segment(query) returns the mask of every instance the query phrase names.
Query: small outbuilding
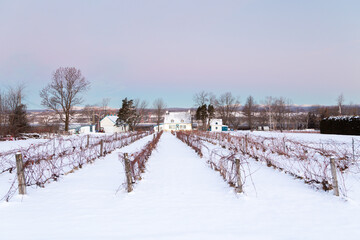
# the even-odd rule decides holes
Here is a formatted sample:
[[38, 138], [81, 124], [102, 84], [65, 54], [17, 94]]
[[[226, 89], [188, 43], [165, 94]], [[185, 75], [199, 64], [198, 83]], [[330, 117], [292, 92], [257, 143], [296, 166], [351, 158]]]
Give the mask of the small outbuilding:
[[222, 119], [211, 119], [210, 122], [210, 126], [209, 130], [213, 132], [229, 131], [228, 130], [228, 126], [224, 125], [223, 124]]
[[74, 126], [69, 129], [69, 133], [74, 134], [87, 134], [96, 132], [95, 127], [95, 125], [84, 125], [82, 126]]

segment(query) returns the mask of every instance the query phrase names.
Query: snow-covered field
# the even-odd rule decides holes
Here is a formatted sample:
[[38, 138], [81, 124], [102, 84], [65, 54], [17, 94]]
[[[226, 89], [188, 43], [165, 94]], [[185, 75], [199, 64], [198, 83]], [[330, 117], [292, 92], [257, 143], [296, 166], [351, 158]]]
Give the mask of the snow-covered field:
[[312, 132], [306, 133], [295, 133], [289, 132], [271, 131], [236, 131], [230, 133], [234, 135], [241, 134], [249, 134], [257, 136], [268, 137], [272, 137], [281, 138], [285, 137], [289, 139], [292, 139], [304, 142], [308, 142], [321, 143], [325, 144], [330, 142], [331, 143], [333, 142], [351, 144], [353, 139], [356, 141], [360, 142], [360, 136], [344, 135], [321, 134], [317, 133], [310, 133]]
[[[126, 193], [123, 184], [125, 180], [124, 168], [118, 157], [119, 152], [134, 152], [140, 150], [153, 136], [149, 136], [135, 142], [89, 164], [71, 174], [62, 177], [59, 181], [48, 184], [43, 188], [29, 188], [26, 196], [16, 196], [9, 202], [0, 202], [0, 239], [90, 239], [274, 239], [360, 239], [360, 197], [347, 199], [333, 196], [330, 192], [319, 191], [288, 175], [268, 167], [261, 162], [249, 161], [249, 168], [252, 172], [251, 181], [245, 181], [245, 194], [235, 194], [233, 189], [220, 177], [219, 173], [210, 169], [205, 158], [201, 158], [189, 147], [169, 133], [164, 133], [160, 140], [158, 147], [151, 155], [145, 172], [132, 193]], [[313, 134], [306, 134], [306, 138], [312, 141], [340, 138], [341, 143], [347, 137]], [[299, 140], [304, 138], [292, 132], [291, 136]]]

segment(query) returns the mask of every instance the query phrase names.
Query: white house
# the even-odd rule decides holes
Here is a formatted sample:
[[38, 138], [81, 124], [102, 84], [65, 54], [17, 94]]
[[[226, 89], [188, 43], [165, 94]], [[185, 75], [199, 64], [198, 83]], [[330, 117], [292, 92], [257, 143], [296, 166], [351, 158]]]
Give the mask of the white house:
[[[164, 122], [164, 124], [160, 124], [160, 128], [165, 131], [169, 131], [188, 130], [192, 130], [191, 114], [190, 111], [186, 112], [169, 112], [167, 111], [165, 115]], [[157, 126], [155, 126], [153, 130], [157, 131]]]
[[224, 125], [223, 126], [222, 119], [211, 119], [210, 122], [210, 131], [215, 132], [227, 131], [228, 130], [228, 126]]
[[104, 131], [106, 133], [124, 132], [128, 131], [129, 130], [129, 126], [128, 125], [116, 126], [116, 121], [118, 118], [117, 116], [111, 115], [112, 116], [107, 116], [100, 120], [100, 129]]

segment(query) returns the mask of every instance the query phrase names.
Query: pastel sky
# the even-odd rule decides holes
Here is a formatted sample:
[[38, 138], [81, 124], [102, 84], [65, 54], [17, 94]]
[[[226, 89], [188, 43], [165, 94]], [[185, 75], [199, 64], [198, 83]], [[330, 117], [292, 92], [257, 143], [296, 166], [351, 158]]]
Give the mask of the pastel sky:
[[41, 109], [39, 92], [51, 79], [52, 72], [61, 66], [73, 66], [79, 68], [92, 85], [85, 98], [84, 104], [100, 103], [103, 98], [111, 98], [111, 107], [119, 107], [123, 98], [141, 98], [151, 102], [156, 98], [162, 97], [169, 107], [193, 107], [192, 94], [203, 90], [211, 91], [218, 95], [229, 90], [244, 103], [247, 96], [252, 95], [259, 102], [267, 96], [283, 96], [289, 98], [296, 104], [335, 104], [337, 96], [343, 92], [346, 103], [360, 104], [360, 0], [354, 0], [164, 0], [82, 0], [54, 0], [48, 1], [30, 0], [0, 0], [0, 85], [2, 92], [9, 86], [19, 83], [26, 85], [26, 101], [29, 109]]

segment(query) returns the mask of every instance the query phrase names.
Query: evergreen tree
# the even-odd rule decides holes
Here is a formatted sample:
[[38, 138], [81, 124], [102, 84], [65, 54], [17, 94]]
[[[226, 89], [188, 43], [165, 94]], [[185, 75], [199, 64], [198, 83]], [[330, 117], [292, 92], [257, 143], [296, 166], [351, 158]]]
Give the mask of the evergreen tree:
[[118, 117], [116, 124], [117, 126], [127, 124], [132, 132], [134, 129], [134, 125], [136, 121], [137, 117], [138, 118], [135, 106], [134, 105], [133, 100], [129, 100], [126, 98], [122, 100], [122, 106], [119, 110], [117, 115]]
[[19, 104], [21, 105], [16, 106], [14, 110], [10, 115], [9, 117], [10, 129], [9, 129], [11, 134], [15, 137], [18, 137], [20, 133], [21, 133], [25, 132], [28, 128], [29, 127], [27, 118], [26, 113], [26, 106], [22, 104]]
[[197, 109], [195, 117], [196, 117], [196, 120], [198, 120], [202, 121], [203, 126], [203, 130], [206, 130], [207, 128], [207, 124], [208, 124], [207, 120], [211, 121], [209, 120], [213, 118], [214, 118], [215, 114], [215, 109], [213, 105], [209, 104], [209, 105], [204, 104], [197, 108]]
[[208, 117], [207, 105], [205, 104], [201, 105], [203, 106], [198, 107], [197, 111], [196, 112], [196, 118], [197, 120], [201, 120], [203, 124], [203, 130], [206, 130], [206, 121]]
[[209, 104], [208, 107], [207, 112], [208, 110], [208, 114], [209, 120], [214, 118], [215, 116], [215, 109], [213, 105]]

